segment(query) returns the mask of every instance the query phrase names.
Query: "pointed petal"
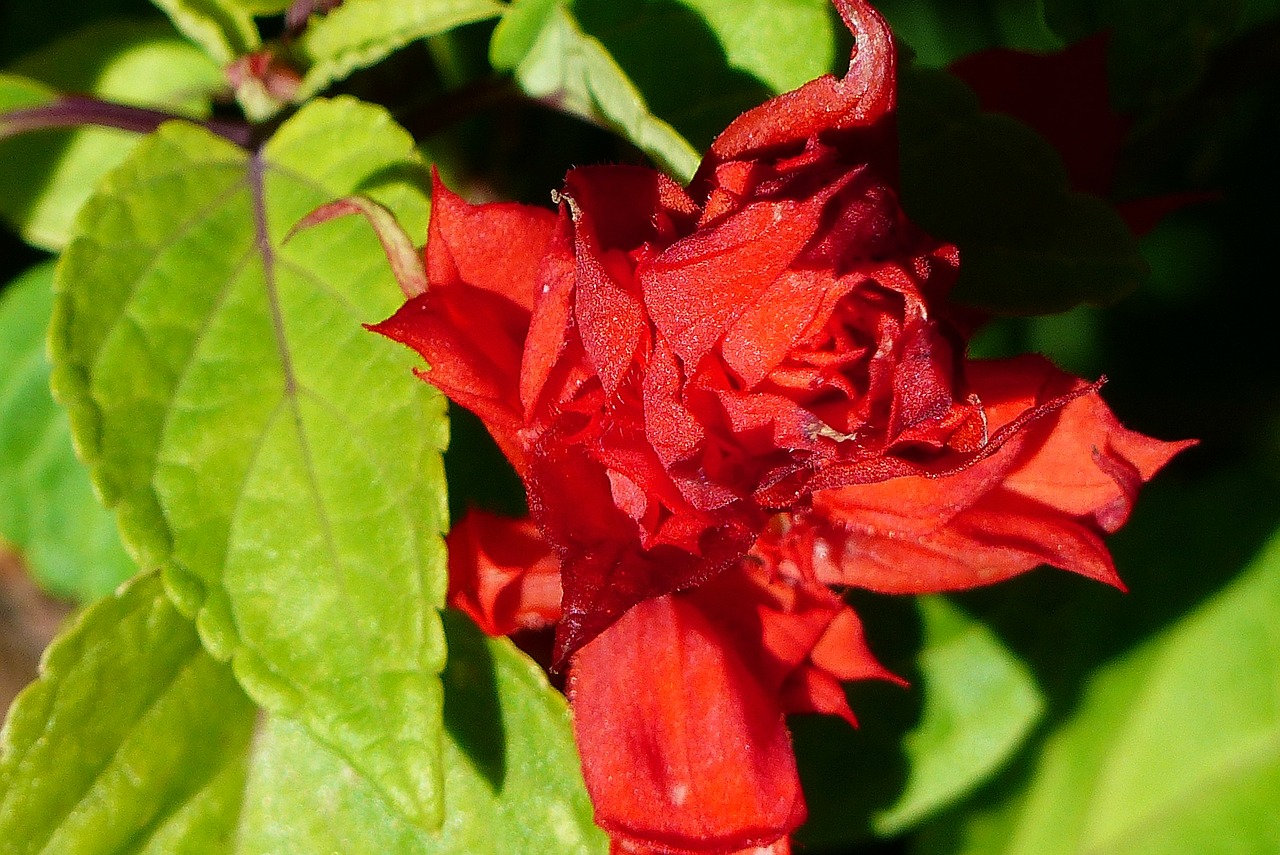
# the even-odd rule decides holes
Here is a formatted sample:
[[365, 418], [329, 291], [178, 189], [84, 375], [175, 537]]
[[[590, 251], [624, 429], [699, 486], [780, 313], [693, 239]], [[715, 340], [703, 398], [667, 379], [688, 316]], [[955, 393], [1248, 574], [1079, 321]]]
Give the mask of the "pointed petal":
[[433, 169], [432, 206], [426, 254], [428, 277], [433, 288], [445, 283], [462, 282], [503, 296], [531, 314], [538, 291], [538, 270], [552, 236], [556, 218], [554, 212], [542, 207], [512, 203], [470, 204], [447, 188]]

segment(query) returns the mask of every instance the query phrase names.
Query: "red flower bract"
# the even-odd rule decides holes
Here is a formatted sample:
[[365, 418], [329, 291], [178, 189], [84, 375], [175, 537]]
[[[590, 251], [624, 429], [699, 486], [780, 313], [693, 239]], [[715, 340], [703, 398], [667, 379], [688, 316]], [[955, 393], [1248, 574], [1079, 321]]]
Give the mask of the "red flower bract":
[[430, 290], [374, 329], [418, 349], [432, 367], [427, 379], [479, 415], [524, 478], [534, 519], [561, 557], [564, 593], [557, 657], [560, 662], [639, 602], [706, 582], [741, 560], [775, 510], [791, 508], [819, 489], [959, 471], [989, 455], [1022, 424], [1071, 398], [1045, 401], [1011, 421], [1005, 433], [990, 433], [983, 403], [964, 376], [962, 336], [948, 323], [943, 298], [956, 273], [957, 252], [922, 235], [903, 215], [895, 193], [892, 38], [880, 17], [864, 3], [840, 2], [838, 6], [858, 41], [847, 77], [824, 77], [740, 116], [714, 144], [688, 192], [651, 169], [615, 166], [574, 169], [566, 178], [559, 215], [520, 205], [468, 206], [437, 182], [426, 256]]

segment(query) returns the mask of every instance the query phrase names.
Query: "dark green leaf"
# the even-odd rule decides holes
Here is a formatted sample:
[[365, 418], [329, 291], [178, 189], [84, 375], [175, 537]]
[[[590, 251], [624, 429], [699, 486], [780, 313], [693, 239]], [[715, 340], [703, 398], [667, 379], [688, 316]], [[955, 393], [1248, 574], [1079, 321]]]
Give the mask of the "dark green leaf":
[[46, 336], [53, 305], [53, 263], [38, 266], [6, 287], [0, 297], [0, 534], [23, 552], [26, 565], [38, 581], [51, 592], [87, 601], [109, 593], [137, 570], [122, 548], [113, 517], [96, 501], [85, 469], [74, 456], [66, 417], [49, 393], [50, 366], [46, 353]]
[[154, 7], [146, 0], [6, 0], [0, 7], [0, 65], [7, 65], [13, 58], [45, 44], [55, 37], [75, 28], [116, 16], [136, 17], [149, 13], [154, 14]]
[[964, 55], [993, 47], [1005, 47], [1019, 50], [1049, 52], [1065, 47], [1065, 42], [1048, 28], [1045, 21], [1042, 3], [1037, 0], [917, 0], [883, 0], [875, 5], [888, 20], [896, 36], [907, 44], [917, 62], [930, 67], [945, 67]]
[[[847, 844], [875, 834], [892, 837], [960, 798], [998, 771], [1028, 736], [1043, 710], [1043, 698], [1029, 670], [985, 625], [940, 597], [925, 597], [912, 609], [905, 599], [891, 604], [915, 618], [922, 636], [914, 662], [892, 663], [912, 683], [908, 689], [882, 684], [852, 684], [850, 697], [861, 724], [856, 732], [834, 718], [800, 719], [794, 721], [811, 818], [800, 834], [809, 846]], [[867, 611], [868, 624], [904, 646], [909, 629], [903, 615], [877, 607]]]
[[[208, 114], [211, 94], [223, 84], [219, 68], [165, 23], [109, 22], [82, 29], [17, 62], [12, 69], [16, 76], [0, 75], [0, 111], [51, 101], [57, 92], [91, 94], [125, 104], [161, 108], [198, 118]], [[124, 159], [137, 143], [136, 135], [114, 130], [89, 129], [74, 131], [49, 131], [0, 142], [0, 214], [33, 244], [54, 250], [65, 245], [75, 214], [101, 178]]]
[[957, 300], [1003, 313], [1034, 314], [1064, 310], [1081, 303], [1111, 302], [1141, 285], [1147, 270], [1131, 232], [1111, 207], [1095, 196], [1070, 192], [1061, 162], [1052, 148], [1029, 128], [1006, 116], [979, 112], [977, 100], [965, 85], [944, 72], [914, 71], [903, 74], [900, 112], [903, 202], [911, 218], [938, 238], [958, 244], [961, 254], [961, 277], [954, 296]]
[[1044, 0], [1045, 18], [1050, 27], [1070, 43], [1103, 30], [1111, 32], [1111, 75], [1114, 95], [1121, 104], [1130, 109], [1140, 110], [1166, 103], [1188, 89], [1202, 73], [1209, 51], [1233, 31], [1240, 20], [1242, 8], [1241, 0]]
[[412, 821], [428, 827], [440, 822], [441, 669], [445, 650], [438, 614], [446, 584], [441, 530], [447, 525], [440, 452], [447, 434], [442, 397], [411, 375], [412, 354], [360, 328], [393, 312], [401, 300], [378, 241], [365, 222], [350, 219], [324, 224], [281, 243], [292, 226], [321, 203], [364, 192], [396, 212], [411, 234], [425, 232], [424, 168], [409, 136], [377, 108], [345, 99], [313, 102], [282, 127], [256, 156], [189, 124], [171, 123], [144, 141], [87, 204], [59, 269], [60, 296], [53, 325], [54, 383], [103, 499], [117, 510], [122, 535], [144, 567], [164, 567], [166, 585], [184, 613], [197, 614], [202, 640], [216, 657], [229, 658], [248, 693], [269, 710], [298, 719], [315, 737], [339, 751]]

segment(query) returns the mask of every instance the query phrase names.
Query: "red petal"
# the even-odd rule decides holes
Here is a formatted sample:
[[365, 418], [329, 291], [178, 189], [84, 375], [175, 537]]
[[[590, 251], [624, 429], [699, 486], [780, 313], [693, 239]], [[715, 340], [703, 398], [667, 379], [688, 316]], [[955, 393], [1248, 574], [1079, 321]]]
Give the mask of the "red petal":
[[[674, 850], [668, 847], [656, 847], [637, 842], [614, 837], [611, 841], [610, 855], [695, 855], [708, 852], [706, 850]], [[790, 855], [792, 851], [789, 839], [782, 838], [767, 846], [753, 846], [731, 852], [718, 852], [714, 855]]]
[[[895, 52], [891, 32], [882, 17], [867, 3], [860, 0], [835, 0], [835, 5], [854, 37], [855, 45], [847, 75], [841, 79], [828, 75], [816, 79], [795, 90], [778, 96], [738, 117], [715, 140], [691, 186], [706, 186], [717, 165], [726, 161], [751, 158], [769, 150], [798, 145], [822, 133], [873, 127], [894, 110], [896, 89]], [[877, 141], [876, 149], [882, 161], [896, 158], [891, 129], [886, 128], [886, 139]]]
[[[567, 214], [563, 212], [558, 220], [538, 274], [538, 294], [525, 342], [519, 388], [520, 400], [526, 419], [531, 420], [534, 411], [546, 395], [551, 394], [555, 404], [568, 398], [555, 395], [557, 384], [550, 381], [559, 363], [562, 376], [576, 361], [561, 358], [570, 344], [568, 340], [573, 308], [575, 266], [571, 223]], [[554, 387], [549, 393], [548, 385]]]
[[[1074, 400], [1058, 414], [1051, 424], [1037, 429], [1045, 434], [1043, 441], [1032, 448], [1030, 439], [1003, 484], [1005, 489], [1072, 516], [1092, 517], [1106, 531], [1116, 531], [1128, 516], [1137, 486], [1151, 478], [1177, 454], [1195, 442], [1163, 442], [1124, 428], [1096, 392]], [[989, 371], [1008, 372], [1010, 364], [979, 364], [971, 375], [980, 396]], [[1024, 359], [1016, 361], [1029, 368], [1035, 364], [1040, 371], [1062, 374], [1043, 360]], [[1133, 469], [1132, 485], [1121, 473]]]
[[429, 374], [422, 375], [457, 403], [477, 413], [517, 470], [523, 467], [523, 452], [517, 434], [524, 422], [518, 405], [521, 361], [526, 342], [540, 263], [552, 238], [556, 216], [545, 209], [515, 204], [468, 205], [433, 176], [433, 203], [427, 250], [428, 293], [406, 303], [393, 317], [369, 328], [416, 350], [430, 365]]
[[426, 294], [404, 304], [391, 318], [367, 328], [415, 349], [427, 362], [430, 370], [418, 374], [447, 395], [451, 400], [477, 414], [505, 454], [519, 470], [523, 467], [523, 453], [516, 435], [523, 424], [517, 394], [521, 352], [529, 317], [520, 307], [497, 294], [459, 282], [447, 287], [431, 288]]
[[813, 558], [799, 555], [796, 561], [812, 560], [814, 572], [825, 581], [901, 593], [965, 588], [995, 582], [1046, 563], [1113, 584], [1120, 584], [1101, 535], [1114, 530], [1126, 519], [1139, 486], [1190, 443], [1164, 443], [1123, 428], [1096, 392], [1037, 356], [970, 365], [969, 377], [996, 431], [1007, 431], [1024, 413], [1064, 394], [1084, 392], [1018, 433], [989, 458], [964, 471], [940, 478], [909, 477], [815, 493], [812, 517], [802, 525], [814, 526]]
[[493, 203], [473, 206], [447, 188], [433, 168], [432, 208], [426, 249], [428, 278], [433, 289], [459, 281], [498, 294], [517, 304], [528, 313], [532, 311], [537, 292], [537, 274], [554, 229], [555, 214], [546, 208], [514, 203]]
[[748, 308], [757, 303], [815, 234], [830, 192], [800, 201], [787, 200], [753, 202], [709, 228], [702, 229], [672, 245], [649, 264], [640, 266], [639, 277], [645, 305], [657, 330], [666, 337], [675, 353], [691, 367], [715, 346], [728, 329]]
[[772, 843], [802, 823], [805, 813], [790, 740], [778, 700], [755, 676], [754, 664], [743, 660], [696, 606], [677, 595], [650, 600], [634, 608], [576, 655], [568, 686], [586, 783], [595, 808], [597, 823], [617, 838], [661, 851], [717, 853]]
[[504, 518], [473, 509], [452, 528], [447, 539], [449, 558], [449, 605], [467, 613], [483, 631], [492, 636], [503, 636], [519, 630], [545, 627], [559, 621], [561, 593], [559, 560], [530, 519], [516, 520]]
[[[564, 618], [557, 631], [556, 664], [559, 668], [574, 651], [601, 632], [628, 609], [643, 600], [703, 582], [736, 563], [749, 548], [763, 519], [752, 507], [727, 508], [713, 513], [701, 512], [683, 502], [655, 459], [648, 470], [644, 461], [624, 462], [626, 448], [595, 446], [554, 432], [544, 435], [530, 455], [526, 477], [532, 517], [561, 557], [564, 588]], [[650, 530], [616, 505], [605, 460], [639, 485], [650, 500], [663, 504], [656, 531]]]

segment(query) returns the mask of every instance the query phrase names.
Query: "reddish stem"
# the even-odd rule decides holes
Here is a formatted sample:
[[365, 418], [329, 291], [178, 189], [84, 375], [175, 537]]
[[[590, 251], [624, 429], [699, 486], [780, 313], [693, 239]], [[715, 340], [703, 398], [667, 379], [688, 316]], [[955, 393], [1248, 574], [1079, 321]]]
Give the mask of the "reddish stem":
[[47, 104], [0, 113], [0, 139], [39, 130], [91, 126], [106, 127], [143, 134], [152, 132], [166, 121], [177, 120], [191, 121], [241, 147], [250, 148], [254, 142], [254, 129], [246, 123], [215, 119], [197, 120], [164, 111], [114, 103], [79, 95], [65, 95]]

